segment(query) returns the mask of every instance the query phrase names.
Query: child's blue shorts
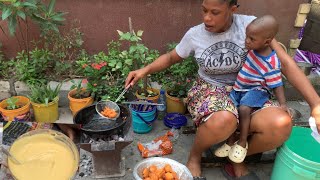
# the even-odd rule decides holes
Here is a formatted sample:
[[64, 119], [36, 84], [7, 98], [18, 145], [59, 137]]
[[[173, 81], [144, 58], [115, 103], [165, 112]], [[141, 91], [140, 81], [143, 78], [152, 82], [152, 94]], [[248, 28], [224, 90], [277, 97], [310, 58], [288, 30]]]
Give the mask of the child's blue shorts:
[[260, 108], [269, 100], [270, 96], [270, 95], [268, 92], [261, 90], [240, 91], [238, 91], [232, 90], [230, 94], [230, 98], [231, 98], [235, 106], [238, 107], [241, 105], [243, 105], [254, 108]]

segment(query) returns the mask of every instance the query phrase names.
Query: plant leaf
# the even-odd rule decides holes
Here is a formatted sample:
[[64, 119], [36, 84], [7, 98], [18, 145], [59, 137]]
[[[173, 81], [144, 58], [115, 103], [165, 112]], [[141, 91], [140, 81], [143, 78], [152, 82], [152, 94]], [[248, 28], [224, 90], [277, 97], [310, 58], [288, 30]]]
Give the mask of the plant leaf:
[[56, 1], [55, 0], [51, 0], [48, 7], [48, 12], [50, 15], [53, 11], [55, 4]]
[[116, 66], [117, 70], [118, 69], [122, 68], [122, 62], [118, 62]]
[[12, 10], [8, 8], [5, 8], [2, 12], [2, 20], [4, 20], [9, 17], [12, 13]]
[[143, 35], [143, 31], [141, 30], [140, 29], [137, 33], [137, 37], [138, 35], [139, 37]]
[[125, 62], [127, 65], [132, 65], [133, 64], [133, 60], [131, 59], [126, 59]]
[[69, 13], [67, 12], [59, 12], [56, 14], [51, 16], [51, 19], [55, 21], [65, 21], [65, 18], [63, 16]]
[[16, 27], [17, 23], [16, 18], [15, 16], [10, 16], [8, 20], [9, 20], [8, 26], [10, 35], [14, 36], [12, 35], [14, 35], [16, 31]]
[[118, 30], [117, 31], [119, 35], [119, 36], [123, 35], [123, 32]]
[[26, 20], [26, 16], [24, 12], [23, 11], [19, 11], [18, 9], [17, 14], [17, 15], [23, 19], [24, 20]]
[[45, 18], [41, 16], [41, 15], [37, 13], [33, 13], [33, 16], [37, 19], [41, 21], [45, 21]]
[[20, 5], [27, 7], [37, 8], [37, 7], [34, 3], [28, 2], [24, 2]]

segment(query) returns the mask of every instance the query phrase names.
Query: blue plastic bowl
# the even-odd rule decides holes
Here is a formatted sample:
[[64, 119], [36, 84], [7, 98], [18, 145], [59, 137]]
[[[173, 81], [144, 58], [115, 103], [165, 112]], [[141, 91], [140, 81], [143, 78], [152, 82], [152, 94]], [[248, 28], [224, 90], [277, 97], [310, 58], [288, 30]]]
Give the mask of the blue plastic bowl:
[[179, 128], [186, 125], [187, 123], [187, 118], [183, 115], [179, 113], [167, 113], [167, 114], [164, 118], [164, 123], [167, 127], [172, 128], [172, 127], [177, 128]]

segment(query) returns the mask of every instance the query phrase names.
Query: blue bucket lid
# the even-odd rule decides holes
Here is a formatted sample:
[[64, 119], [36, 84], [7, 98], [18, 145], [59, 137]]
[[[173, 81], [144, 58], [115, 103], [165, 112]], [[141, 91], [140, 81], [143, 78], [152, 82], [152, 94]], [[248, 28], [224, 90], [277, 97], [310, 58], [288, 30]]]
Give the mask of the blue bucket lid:
[[168, 127], [173, 128], [171, 127], [180, 128], [182, 126], [186, 125], [187, 123], [187, 118], [183, 115], [179, 113], [167, 113], [167, 114], [164, 118], [164, 124]]

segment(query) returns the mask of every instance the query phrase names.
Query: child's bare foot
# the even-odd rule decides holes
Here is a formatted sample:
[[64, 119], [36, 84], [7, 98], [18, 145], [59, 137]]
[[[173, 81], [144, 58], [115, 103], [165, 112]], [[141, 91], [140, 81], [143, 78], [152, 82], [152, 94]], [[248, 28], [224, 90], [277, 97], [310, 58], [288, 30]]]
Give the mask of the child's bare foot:
[[242, 140], [240, 140], [236, 143], [239, 145], [243, 147], [244, 148], [246, 148], [247, 141], [245, 140], [246, 141]]

